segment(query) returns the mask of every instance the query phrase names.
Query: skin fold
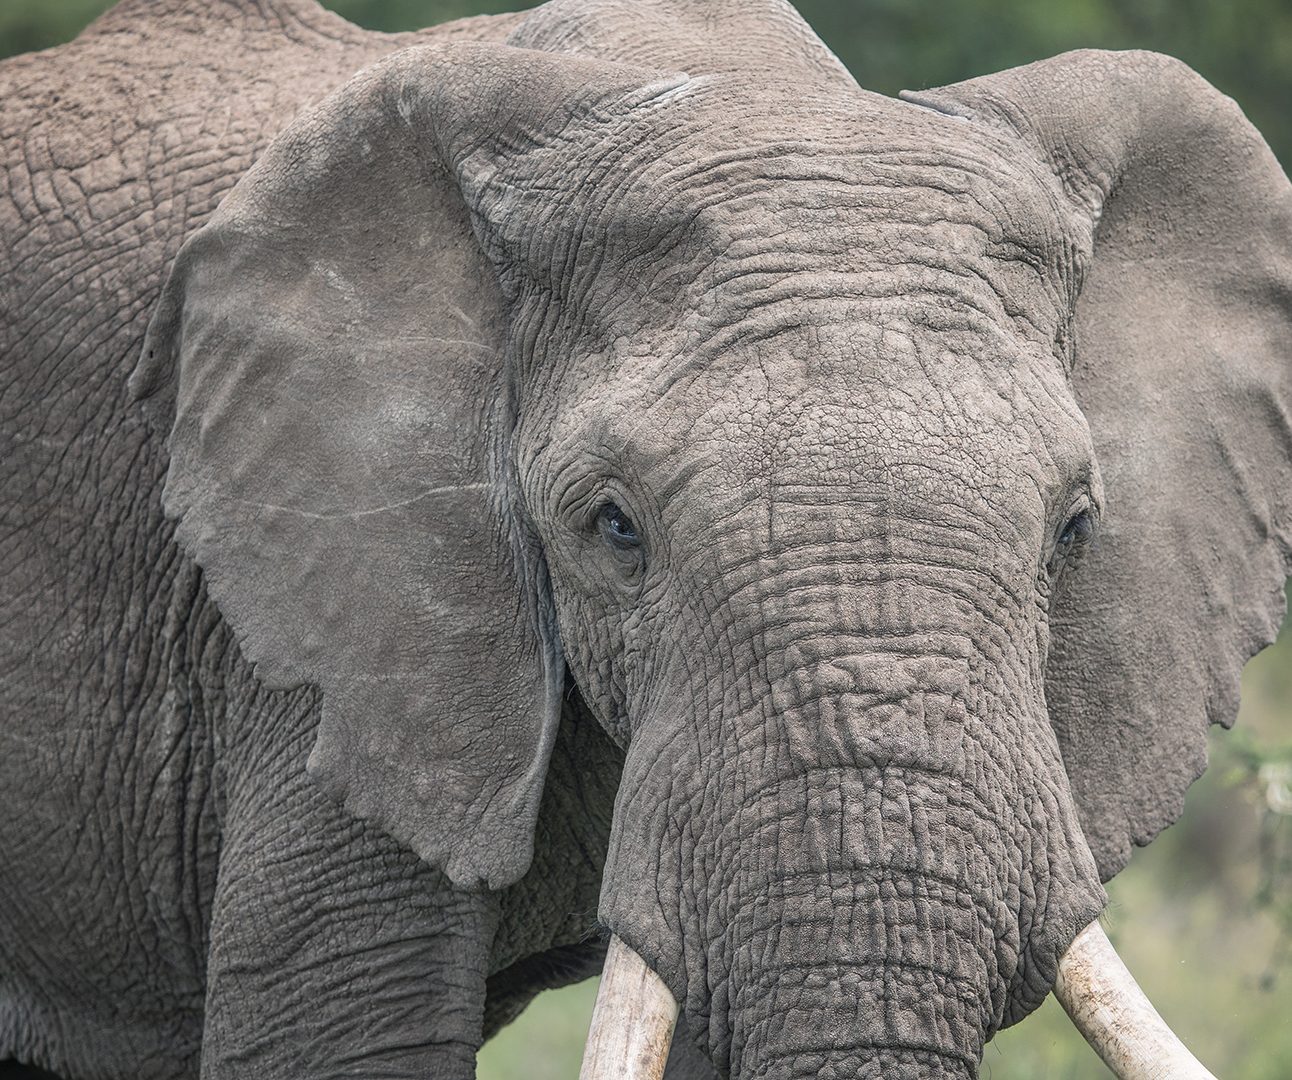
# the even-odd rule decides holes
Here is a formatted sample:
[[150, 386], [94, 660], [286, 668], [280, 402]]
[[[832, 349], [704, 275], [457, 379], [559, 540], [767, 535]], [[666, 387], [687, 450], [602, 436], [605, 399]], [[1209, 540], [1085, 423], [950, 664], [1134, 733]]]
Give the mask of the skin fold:
[[612, 931], [658, 972], [684, 1010], [669, 1077], [975, 1077], [986, 1041], [1045, 999], [1065, 948], [1103, 910], [1105, 881], [1173, 818], [1205, 759], [1206, 724], [1233, 721], [1241, 663], [1274, 637], [1292, 552], [1292, 188], [1238, 109], [1181, 64], [1152, 54], [1081, 53], [897, 100], [864, 92], [787, 4], [573, 1], [396, 36], [365, 33], [303, 0], [125, 1], [69, 46], [0, 64], [4, 395], [0, 841], [0, 1054], [69, 1077], [472, 1076], [476, 1049], [540, 990], [595, 974]]

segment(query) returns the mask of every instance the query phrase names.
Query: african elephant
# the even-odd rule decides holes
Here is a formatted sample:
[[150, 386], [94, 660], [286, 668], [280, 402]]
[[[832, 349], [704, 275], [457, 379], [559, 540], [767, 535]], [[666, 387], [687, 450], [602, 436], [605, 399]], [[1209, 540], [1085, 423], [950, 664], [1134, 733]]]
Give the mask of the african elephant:
[[0, 815], [0, 1054], [71, 1077], [471, 1076], [476, 1048], [539, 990], [594, 973], [613, 944], [590, 1073], [610, 1076], [631, 1039], [662, 1044], [680, 1002], [675, 1068], [746, 1078], [975, 1076], [986, 1041], [1043, 1001], [1106, 903], [1102, 884], [1179, 813], [1185, 788], [1205, 767], [1205, 727], [1233, 718], [1242, 662], [1273, 638], [1292, 557], [1292, 187], [1239, 109], [1180, 63], [1155, 54], [1082, 52], [896, 100], [866, 92], [780, 0], [571, 0], [398, 37], [363, 32], [305, 0], [126, 0], [71, 45], [0, 66], [4, 312], [3, 751]]

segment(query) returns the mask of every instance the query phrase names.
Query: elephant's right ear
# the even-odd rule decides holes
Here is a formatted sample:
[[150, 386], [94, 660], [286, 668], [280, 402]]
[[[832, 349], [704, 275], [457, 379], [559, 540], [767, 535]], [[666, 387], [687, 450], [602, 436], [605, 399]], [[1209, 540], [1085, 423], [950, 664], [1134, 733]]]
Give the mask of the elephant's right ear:
[[530, 863], [537, 810], [559, 715], [564, 671], [542, 557], [509, 480], [508, 443], [517, 410], [501, 253], [483, 250], [480, 190], [490, 190], [488, 215], [507, 214], [508, 171], [523, 167], [524, 153], [576, 118], [589, 101], [640, 83], [636, 73], [503, 46], [456, 46], [409, 49], [361, 74], [280, 135], [175, 261], [131, 386], [170, 435], [164, 507], [260, 678], [273, 689], [314, 682], [322, 689], [323, 713], [308, 768], [357, 815], [378, 824], [460, 885], [499, 887], [520, 878]]

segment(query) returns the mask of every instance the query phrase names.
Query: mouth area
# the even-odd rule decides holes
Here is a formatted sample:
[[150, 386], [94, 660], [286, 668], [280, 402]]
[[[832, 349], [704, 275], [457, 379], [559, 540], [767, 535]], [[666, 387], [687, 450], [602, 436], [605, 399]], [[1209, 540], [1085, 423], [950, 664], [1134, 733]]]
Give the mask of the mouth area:
[[[1082, 929], [1060, 957], [1054, 992], [1078, 1029], [1117, 1077], [1127, 1080], [1146, 1080], [1167, 1075], [1185, 1080], [1216, 1080], [1167, 1026], [1125, 968], [1096, 921]], [[621, 938], [612, 937], [580, 1077], [585, 1080], [662, 1080], [679, 1005], [667, 986]], [[936, 1047], [902, 1040], [898, 1026], [891, 1026], [882, 1044], [841, 1048], [837, 1039], [817, 1045], [832, 1033], [828, 1023], [810, 1029], [782, 1055], [760, 1061], [752, 1070], [731, 1069], [731, 1075], [780, 1080], [819, 1078], [881, 1077], [908, 1080], [978, 1076], [978, 1059], [941, 1051]], [[782, 1015], [779, 1026], [792, 1029], [794, 1015]]]
[[[985, 808], [958, 794], [960, 783], [943, 774], [927, 775], [891, 766], [861, 770], [820, 769], [776, 783], [753, 784], [735, 802], [747, 814], [737, 840], [706, 841], [698, 834], [704, 824], [723, 833], [717, 820], [687, 818], [688, 857], [707, 860], [704, 874], [680, 874], [676, 854], [669, 861], [679, 883], [668, 891], [673, 909], [664, 906], [656, 867], [638, 857], [625, 876], [613, 842], [601, 909], [602, 920], [660, 975], [671, 1000], [682, 1004], [708, 1055], [732, 1077], [784, 1077], [868, 1075], [880, 1062], [883, 1076], [974, 1076], [985, 1045], [996, 1031], [1033, 1010], [1048, 994], [1059, 955], [1079, 928], [1096, 918], [1106, 901], [1096, 878], [1074, 888], [1072, 869], [1033, 868], [1020, 858], [1000, 860], [1001, 835], [982, 826]], [[1048, 900], [1050, 907], [1040, 917], [1020, 918], [1028, 894]]]

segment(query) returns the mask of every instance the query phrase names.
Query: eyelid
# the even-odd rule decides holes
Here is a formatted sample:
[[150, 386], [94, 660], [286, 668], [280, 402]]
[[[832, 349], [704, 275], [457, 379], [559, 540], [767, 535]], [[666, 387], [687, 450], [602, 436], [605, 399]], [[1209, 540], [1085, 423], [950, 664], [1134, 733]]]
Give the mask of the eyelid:
[[611, 505], [618, 507], [623, 514], [631, 520], [636, 520], [632, 510], [628, 507], [617, 486], [600, 483], [586, 502], [585, 519], [589, 527], [597, 528], [604, 512]]
[[610, 502], [621, 506], [629, 517], [634, 518], [617, 484], [603, 476], [585, 474], [566, 487], [559, 498], [558, 517], [576, 531], [596, 530], [602, 509]]
[[1089, 488], [1082, 488], [1075, 495], [1070, 502], [1066, 515], [1062, 519], [1061, 529], [1064, 527], [1082, 513], [1088, 513], [1094, 521], [1098, 521], [1100, 514], [1099, 508], [1095, 502]]

